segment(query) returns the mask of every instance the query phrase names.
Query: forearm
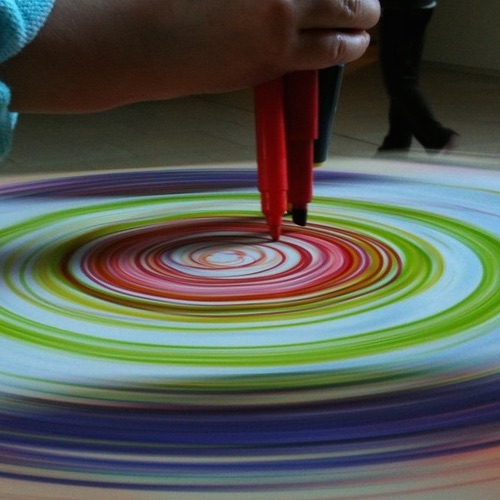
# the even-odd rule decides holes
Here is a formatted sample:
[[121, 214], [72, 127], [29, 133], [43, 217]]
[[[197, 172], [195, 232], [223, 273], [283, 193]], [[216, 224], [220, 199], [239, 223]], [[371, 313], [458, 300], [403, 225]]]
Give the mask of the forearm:
[[141, 28], [141, 2], [125, 0], [110, 2], [95, 0], [57, 0], [52, 12], [36, 39], [21, 52], [0, 67], [0, 78], [10, 87], [12, 95], [11, 109], [15, 111], [44, 112], [70, 112], [91, 111], [114, 106], [126, 101], [133, 90], [129, 88], [134, 82], [126, 75], [133, 69], [139, 74], [145, 61], [140, 56], [146, 52], [142, 46], [140, 52], [134, 43], [134, 37], [141, 41], [147, 28]]

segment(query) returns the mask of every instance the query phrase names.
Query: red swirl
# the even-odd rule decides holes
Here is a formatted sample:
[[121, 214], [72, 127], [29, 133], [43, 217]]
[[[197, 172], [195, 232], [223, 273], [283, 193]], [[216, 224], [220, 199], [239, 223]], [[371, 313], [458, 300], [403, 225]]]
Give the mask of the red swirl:
[[[86, 247], [82, 258], [69, 256], [67, 272], [88, 292], [114, 302], [127, 303], [134, 299], [145, 299], [158, 303], [173, 303], [184, 302], [205, 304], [214, 303], [247, 303], [313, 299], [326, 296], [338, 297], [392, 281], [399, 271], [400, 263], [396, 251], [371, 237], [343, 229], [311, 224], [305, 230], [286, 225], [280, 242], [271, 241], [261, 221], [221, 218], [174, 221], [112, 233], [93, 241]], [[73, 270], [76, 266], [83, 278], [79, 278]]]

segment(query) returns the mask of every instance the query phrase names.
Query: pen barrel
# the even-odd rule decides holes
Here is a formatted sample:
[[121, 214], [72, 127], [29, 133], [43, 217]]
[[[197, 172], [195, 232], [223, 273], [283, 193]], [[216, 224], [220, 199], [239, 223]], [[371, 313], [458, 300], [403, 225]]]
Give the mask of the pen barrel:
[[281, 226], [281, 218], [286, 211], [288, 183], [287, 178], [286, 143], [284, 112], [284, 87], [282, 77], [257, 86], [254, 90], [258, 177], [258, 187], [261, 194], [262, 210], [270, 226]]
[[325, 68], [319, 70], [319, 79], [318, 83], [319, 93], [319, 106], [318, 117], [319, 127], [318, 136], [314, 146], [314, 163], [322, 163], [326, 161], [333, 133], [335, 118], [339, 99], [342, 80], [344, 69], [344, 65], [336, 66]]
[[284, 89], [285, 101], [286, 133], [288, 141], [303, 140], [314, 141], [318, 136], [318, 129], [319, 125], [318, 114], [318, 70], [307, 70], [294, 72], [289, 74], [284, 77], [285, 91]]
[[288, 197], [290, 205], [293, 209], [306, 209], [308, 203], [312, 201], [313, 187], [314, 142], [317, 138], [319, 125], [318, 114], [319, 101], [318, 96], [318, 70], [299, 71], [284, 76], [285, 88], [285, 108], [287, 147], [288, 173], [289, 184]]
[[313, 156], [314, 152], [313, 141], [309, 140], [305, 141], [290, 141], [287, 148], [288, 156], [289, 187], [288, 190], [288, 199], [294, 208], [305, 209], [312, 200], [313, 196]]

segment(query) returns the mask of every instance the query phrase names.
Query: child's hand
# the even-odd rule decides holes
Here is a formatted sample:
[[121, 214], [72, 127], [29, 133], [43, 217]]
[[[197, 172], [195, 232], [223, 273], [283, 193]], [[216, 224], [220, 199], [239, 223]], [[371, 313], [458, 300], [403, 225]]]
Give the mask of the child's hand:
[[220, 92], [251, 86], [295, 70], [320, 68], [351, 61], [361, 56], [369, 45], [369, 36], [365, 31], [378, 21], [380, 2], [373, 0], [57, 0], [54, 10], [38, 37], [18, 55], [0, 67], [0, 77], [12, 88], [12, 110], [56, 112], [73, 111], [93, 111], [136, 101], [166, 99], [191, 94]]
[[[252, 85], [294, 70], [318, 68], [351, 61], [361, 56], [368, 46], [369, 37], [364, 30], [374, 25], [378, 18], [378, 1], [367, 0], [181, 0], [159, 1], [155, 3], [169, 6], [159, 18], [159, 45], [163, 49], [158, 52], [157, 69], [164, 88], [169, 87], [169, 81], [176, 81], [179, 92], [211, 92]], [[176, 68], [177, 74], [173, 75], [167, 68]]]

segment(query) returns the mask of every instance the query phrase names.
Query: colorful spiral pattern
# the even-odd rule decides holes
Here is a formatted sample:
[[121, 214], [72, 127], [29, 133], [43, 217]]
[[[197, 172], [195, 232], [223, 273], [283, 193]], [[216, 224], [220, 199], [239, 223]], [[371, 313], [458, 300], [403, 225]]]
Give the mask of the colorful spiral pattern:
[[346, 162], [316, 171], [315, 192], [306, 229], [285, 221], [281, 241], [272, 242], [260, 213], [254, 168], [197, 168], [103, 173], [0, 183], [0, 491], [82, 499], [116, 490], [133, 498], [351, 499], [376, 498], [486, 498], [500, 487], [500, 173], [460, 167]]

